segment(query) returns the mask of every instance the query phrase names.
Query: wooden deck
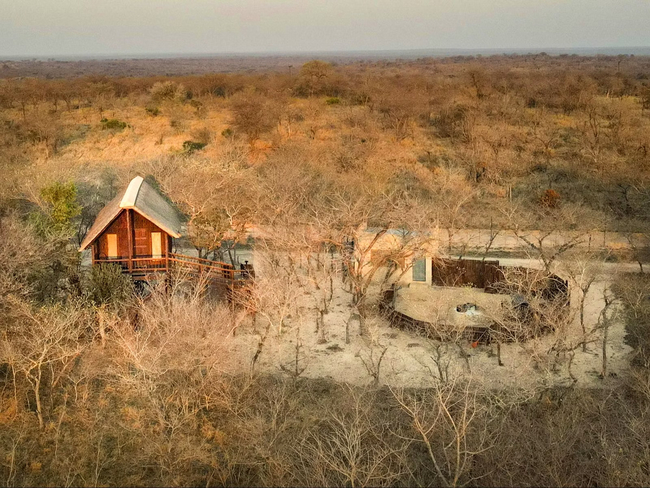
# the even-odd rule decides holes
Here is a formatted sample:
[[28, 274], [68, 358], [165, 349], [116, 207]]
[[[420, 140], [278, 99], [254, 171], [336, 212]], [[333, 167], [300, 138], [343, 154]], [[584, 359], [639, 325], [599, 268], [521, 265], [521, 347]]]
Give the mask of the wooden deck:
[[136, 279], [148, 281], [159, 279], [161, 274], [166, 274], [173, 270], [181, 269], [195, 276], [203, 276], [212, 283], [236, 286], [249, 281], [254, 277], [254, 271], [252, 265], [246, 265], [246, 269], [237, 269], [232, 264], [175, 253], [166, 253], [163, 257], [156, 257], [117, 258], [109, 259], [95, 259], [93, 264], [116, 264], [121, 266], [124, 272]]

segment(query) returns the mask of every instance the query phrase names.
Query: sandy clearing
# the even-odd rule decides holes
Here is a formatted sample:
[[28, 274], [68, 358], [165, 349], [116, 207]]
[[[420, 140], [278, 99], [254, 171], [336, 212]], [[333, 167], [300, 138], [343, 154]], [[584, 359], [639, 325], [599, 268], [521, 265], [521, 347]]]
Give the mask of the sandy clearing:
[[[326, 344], [319, 344], [315, 328], [316, 315], [309, 297], [303, 297], [299, 316], [291, 318], [282, 334], [272, 330], [256, 368], [258, 372], [280, 372], [280, 364], [289, 365], [294, 361], [297, 332], [301, 341], [300, 366], [305, 368], [303, 375], [312, 378], [324, 377], [360, 385], [372, 383], [372, 378], [362, 361], [375, 361], [386, 347], [380, 370], [380, 383], [400, 387], [424, 387], [432, 384], [440, 368], [451, 376], [470, 376], [491, 388], [515, 387], [527, 389], [557, 385], [573, 384], [568, 368], [570, 354], [558, 354], [551, 349], [559, 339], [578, 345], [581, 334], [577, 313], [565, 335], [558, 332], [521, 344], [503, 344], [501, 355], [504, 366], [498, 366], [494, 345], [472, 348], [468, 342], [449, 344], [428, 340], [418, 334], [393, 329], [384, 319], [377, 317], [369, 320], [370, 337], [361, 337], [357, 326], [352, 330], [350, 344], [345, 344], [345, 325], [353, 310], [350, 301], [350, 295], [339, 286], [336, 291], [331, 310], [325, 317], [327, 340]], [[578, 387], [603, 387], [614, 383], [628, 371], [631, 348], [623, 343], [625, 332], [623, 321], [615, 317], [609, 330], [608, 357], [608, 371], [613, 375], [603, 380], [598, 377], [601, 370], [601, 331], [595, 332], [586, 352], [576, 348], [570, 366]], [[241, 327], [235, 337], [224, 337], [224, 343], [230, 358], [225, 369], [232, 372], [248, 371], [259, 337], [248, 324]], [[586, 322], [589, 329], [595, 326], [603, 306], [603, 292], [610, 283], [614, 272], [636, 271], [634, 264], [607, 263], [600, 279], [593, 284], [586, 298]], [[540, 266], [531, 260], [505, 259], [502, 264]], [[576, 306], [578, 296], [574, 290], [572, 294], [572, 309]]]
[[[450, 375], [470, 376], [492, 388], [513, 387], [534, 389], [541, 386], [568, 385], [573, 383], [568, 371], [568, 355], [557, 356], [551, 349], [559, 334], [553, 334], [522, 344], [503, 344], [501, 354], [504, 365], [498, 367], [495, 346], [479, 346], [473, 350], [468, 342], [456, 345], [430, 341], [419, 335], [390, 327], [387, 321], [377, 317], [369, 321], [370, 337], [360, 337], [358, 327], [351, 329], [351, 344], [345, 344], [345, 325], [353, 311], [349, 293], [343, 290], [339, 282], [330, 311], [325, 317], [327, 343], [320, 345], [315, 331], [316, 315], [310, 296], [303, 296], [299, 315], [289, 319], [282, 334], [272, 330], [256, 367], [257, 372], [281, 373], [280, 365], [289, 365], [295, 358], [296, 333], [299, 332], [302, 347], [300, 353], [300, 367], [305, 367], [304, 376], [312, 378], [324, 377], [360, 385], [368, 384], [373, 381], [362, 362], [360, 356], [367, 361], [372, 351], [374, 359], [387, 347], [380, 371], [380, 383], [393, 386], [420, 387], [431, 385], [438, 373], [437, 363], [448, 369]], [[608, 370], [615, 375], [602, 380], [598, 377], [601, 370], [601, 332], [595, 332], [585, 354], [578, 347], [571, 364], [571, 370], [580, 387], [602, 387], [613, 383], [628, 371], [631, 348], [624, 343], [625, 329], [621, 319], [615, 317], [609, 331]], [[224, 370], [231, 373], [248, 373], [260, 337], [252, 328], [248, 318], [234, 335], [223, 336]], [[603, 292], [617, 273], [638, 272], [639, 268], [636, 263], [602, 263], [600, 267], [600, 278], [592, 285], [585, 302], [587, 329], [593, 328], [604, 305]], [[498, 259], [504, 266], [523, 266], [541, 268], [543, 264], [537, 260], [512, 258]], [[567, 342], [578, 343], [581, 333], [577, 313], [564, 337]], [[572, 309], [577, 307], [579, 292], [572, 288]], [[239, 258], [253, 260], [251, 251], [239, 251]], [[559, 261], [553, 270], [562, 276], [564, 263]]]

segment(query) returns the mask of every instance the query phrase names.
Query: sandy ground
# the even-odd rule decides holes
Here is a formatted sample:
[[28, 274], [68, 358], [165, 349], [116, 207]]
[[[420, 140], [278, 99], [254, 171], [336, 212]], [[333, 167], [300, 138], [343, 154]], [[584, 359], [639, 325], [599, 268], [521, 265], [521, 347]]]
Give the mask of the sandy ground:
[[[282, 366], [293, 368], [296, 352], [296, 342], [300, 341], [299, 365], [305, 377], [315, 378], [324, 377], [360, 385], [372, 383], [373, 378], [364, 364], [375, 364], [385, 348], [379, 375], [380, 383], [393, 386], [424, 387], [431, 385], [440, 375], [440, 371], [451, 376], [469, 376], [491, 388], [513, 387], [534, 389], [541, 386], [574, 384], [568, 369], [570, 354], [556, 354], [552, 347], [559, 339], [571, 345], [578, 345], [581, 335], [579, 318], [575, 312], [580, 294], [572, 287], [572, 306], [575, 316], [564, 336], [559, 332], [521, 344], [503, 344], [501, 354], [503, 366], [498, 366], [495, 345], [472, 347], [469, 342], [452, 344], [430, 341], [419, 335], [390, 327], [387, 321], [377, 317], [368, 321], [369, 336], [360, 336], [358, 321], [349, 319], [354, 312], [350, 296], [339, 282], [329, 312], [324, 318], [327, 342], [320, 344], [316, 328], [316, 313], [311, 296], [303, 295], [299, 301], [297, 313], [288, 319], [282, 332], [272, 329], [255, 368], [257, 372], [280, 373]], [[579, 387], [600, 387], [613, 384], [628, 371], [630, 347], [624, 344], [625, 329], [622, 320], [614, 315], [609, 331], [607, 351], [609, 376], [604, 380], [598, 378], [602, 365], [602, 334], [597, 330], [591, 337], [586, 352], [576, 347], [571, 364], [571, 371]], [[248, 317], [233, 335], [223, 337], [224, 368], [227, 372], [238, 373], [250, 371], [252, 358], [257, 348], [263, 323], [260, 319], [255, 331]], [[604, 263], [586, 298], [585, 306], [587, 330], [593, 329], [604, 306], [603, 293], [617, 273], [638, 272], [639, 268], [636, 263]], [[438, 302], [428, 303], [430, 309], [447, 310], [450, 304], [470, 302], [487, 305], [480, 301], [483, 294], [475, 290], [459, 289], [455, 298], [453, 291], [443, 291]], [[499, 259], [501, 265], [542, 267], [539, 261], [527, 259]], [[346, 322], [350, 322], [350, 344], [345, 343]], [[250, 253], [241, 251], [240, 259], [254, 259]], [[553, 270], [562, 276], [562, 262]]]
[[[300, 340], [299, 366], [304, 369], [303, 376], [314, 378], [321, 377], [357, 384], [372, 384], [372, 376], [364, 364], [376, 364], [381, 352], [385, 349], [379, 375], [380, 383], [394, 386], [423, 387], [431, 385], [442, 372], [451, 376], [469, 376], [491, 388], [514, 387], [532, 389], [545, 386], [574, 384], [568, 367], [571, 354], [557, 354], [552, 347], [559, 341], [574, 345], [579, 345], [581, 333], [577, 313], [566, 333], [558, 332], [521, 344], [503, 344], [501, 355], [504, 366], [498, 366], [495, 345], [473, 347], [467, 342], [452, 344], [430, 341], [416, 334], [391, 328], [387, 322], [379, 317], [368, 321], [369, 331], [368, 337], [360, 336], [357, 320], [351, 320], [350, 344], [345, 343], [345, 326], [353, 312], [347, 292], [338, 286], [330, 311], [325, 317], [327, 342], [319, 345], [316, 330], [316, 316], [309, 297], [305, 296], [300, 300], [299, 313], [290, 319], [282, 333], [272, 329], [256, 367], [257, 372], [281, 372], [281, 365], [292, 367], [296, 352], [296, 341]], [[579, 346], [574, 351], [570, 369], [578, 387], [601, 387], [613, 384], [627, 372], [631, 348], [623, 343], [625, 331], [621, 320], [615, 316], [610, 327], [607, 349], [609, 376], [600, 380], [602, 337], [600, 331], [594, 333], [585, 353]], [[224, 345], [228, 351], [227, 371], [235, 372], [248, 371], [260, 336], [253, 331], [249, 323], [245, 322], [235, 335], [224, 338]], [[599, 279], [592, 286], [586, 298], [586, 321], [588, 330], [596, 325], [603, 306], [603, 292], [609, 284], [614, 271], [636, 271], [635, 265], [610, 264], [604, 268]], [[540, 265], [529, 260], [502, 260], [503, 264], [522, 265]], [[576, 307], [578, 296], [574, 291], [572, 295], [572, 308]]]

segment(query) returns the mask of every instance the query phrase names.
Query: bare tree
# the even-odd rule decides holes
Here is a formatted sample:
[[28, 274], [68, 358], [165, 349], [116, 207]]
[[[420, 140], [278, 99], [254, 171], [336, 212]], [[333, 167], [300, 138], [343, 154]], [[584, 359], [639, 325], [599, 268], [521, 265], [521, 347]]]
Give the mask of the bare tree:
[[[428, 231], [427, 226], [432, 221], [420, 202], [403, 198], [399, 195], [391, 194], [368, 195], [351, 201], [340, 194], [335, 194], [330, 202], [338, 220], [327, 239], [339, 249], [345, 262], [345, 278], [350, 284], [353, 304], [357, 307], [361, 316], [365, 318], [368, 291], [378, 272], [392, 262], [405, 262], [432, 241], [432, 237]], [[412, 218], [408, 225], [404, 219], [407, 214]]]
[[246, 134], [251, 145], [263, 134], [269, 131], [275, 127], [279, 119], [280, 108], [274, 100], [255, 92], [253, 88], [247, 91], [233, 96], [231, 101], [232, 117], [232, 123], [236, 130]]
[[517, 227], [514, 232], [517, 237], [528, 246], [531, 250], [535, 252], [535, 256], [542, 261], [544, 268], [547, 272], [551, 272], [551, 268], [556, 259], [571, 249], [578, 245], [583, 237], [582, 235], [578, 235], [570, 236], [567, 240], [560, 236], [560, 242], [553, 244], [549, 243], [553, 240], [552, 235], [559, 237], [556, 230], [549, 230], [541, 231], [537, 234], [533, 233], [527, 234]]
[[300, 81], [299, 92], [306, 92], [305, 94], [312, 96], [315, 94], [320, 94], [326, 89], [328, 78], [332, 77], [333, 68], [331, 64], [320, 60], [312, 60], [302, 65], [300, 72]]
[[389, 347], [378, 344], [379, 348], [372, 347], [372, 345], [368, 347], [368, 352], [362, 354], [361, 350], [356, 354], [360, 359], [364, 367], [373, 380], [374, 385], [379, 385], [380, 381], [381, 365], [388, 348]]
[[588, 293], [594, 283], [600, 276], [602, 272], [602, 261], [594, 259], [591, 253], [587, 252], [573, 257], [573, 259], [568, 259], [563, 262], [563, 267], [567, 272], [572, 283], [579, 294], [579, 299], [578, 303], [580, 324], [583, 338], [582, 345], [582, 351], [586, 352], [588, 335], [587, 326], [585, 320], [585, 305]]
[[608, 360], [607, 351], [609, 336], [609, 329], [617, 311], [612, 307], [616, 304], [616, 299], [607, 287], [603, 292], [603, 297], [604, 305], [600, 313], [598, 321], [598, 328], [602, 330], [602, 357], [601, 378], [607, 378], [607, 370]]
[[79, 356], [87, 345], [83, 335], [87, 318], [83, 310], [79, 308], [65, 309], [59, 306], [45, 307], [34, 310], [30, 304], [13, 298], [12, 316], [7, 333], [3, 337], [0, 343], [4, 361], [10, 365], [15, 374], [21, 374], [30, 384], [34, 398], [39, 426], [44, 427], [44, 412], [42, 394], [44, 383], [52, 390], [59, 384], [73, 363], [74, 359]]
[[645, 234], [634, 234], [627, 231], [624, 235], [630, 247], [634, 259], [639, 266], [640, 273], [644, 273], [643, 262], [648, 259], [648, 236]]
[[228, 332], [229, 312], [223, 305], [203, 300], [201, 291], [188, 282], [174, 280], [169, 290], [162, 286], [154, 290], [150, 299], [140, 304], [137, 328], [126, 321], [115, 327], [111, 340], [121, 354], [114, 354], [113, 373], [126, 394], [147, 405], [146, 414], [149, 422], [158, 427], [141, 431], [147, 438], [145, 455], [154, 460], [161, 483], [177, 483], [192, 463], [199, 463], [209, 467], [207, 440], [193, 434], [199, 427], [199, 412], [211, 402], [212, 382], [220, 373], [224, 358], [217, 345]]
[[400, 478], [406, 470], [401, 456], [410, 441], [403, 441], [395, 445], [390, 440], [389, 426], [384, 420], [372, 415], [373, 397], [366, 393], [359, 393], [349, 388], [346, 394], [346, 403], [351, 404], [347, 409], [350, 413], [334, 412], [309, 432], [296, 454], [308, 466], [310, 477], [309, 481], [325, 486], [346, 484], [353, 487], [372, 486], [389, 486]]
[[495, 226], [492, 219], [490, 219], [490, 232], [487, 243], [485, 245], [485, 250], [483, 254], [482, 260], [485, 261], [496, 239], [503, 230], [500, 226]]
[[472, 473], [473, 458], [483, 453], [492, 447], [484, 421], [485, 410], [478, 398], [478, 394], [474, 386], [469, 382], [464, 384], [458, 381], [454, 381], [444, 384], [436, 384], [424, 395], [418, 395], [395, 389], [390, 390], [399, 405], [412, 421], [411, 425], [414, 436], [410, 440], [424, 444], [430, 462], [436, 477], [436, 483], [445, 486], [464, 486], [475, 480]]

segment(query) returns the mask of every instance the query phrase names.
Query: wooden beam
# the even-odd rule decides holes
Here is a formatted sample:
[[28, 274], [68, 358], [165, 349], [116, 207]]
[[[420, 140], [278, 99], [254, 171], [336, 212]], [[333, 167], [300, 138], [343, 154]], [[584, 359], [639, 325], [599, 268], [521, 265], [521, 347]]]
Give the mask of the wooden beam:
[[133, 209], [127, 209], [127, 231], [128, 253], [128, 268], [131, 272], [133, 268], [133, 253], [134, 241], [133, 216]]
[[169, 272], [170, 268], [169, 267], [169, 260], [170, 254], [172, 251], [172, 237], [168, 234], [164, 234], [167, 236], [166, 243], [166, 248], [165, 257], [166, 261], [165, 262], [165, 266], [166, 272]]

